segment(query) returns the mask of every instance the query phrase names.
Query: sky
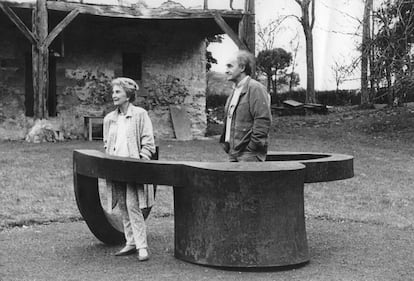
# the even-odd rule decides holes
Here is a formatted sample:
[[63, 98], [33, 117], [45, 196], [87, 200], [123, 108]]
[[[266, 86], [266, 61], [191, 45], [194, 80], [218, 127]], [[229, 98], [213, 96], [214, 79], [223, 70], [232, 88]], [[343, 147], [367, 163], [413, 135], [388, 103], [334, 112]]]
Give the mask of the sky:
[[[336, 62], [343, 64], [349, 64], [359, 56], [357, 49], [362, 37], [349, 34], [361, 33], [360, 23], [363, 13], [363, 0], [316, 0], [316, 6], [315, 10], [316, 18], [315, 26], [313, 31], [314, 45], [315, 90], [336, 90], [336, 85], [331, 66]], [[299, 47], [295, 72], [299, 73], [301, 81], [300, 87], [306, 88], [306, 64], [305, 41], [301, 25], [295, 17], [290, 17], [284, 22], [282, 30], [277, 34], [277, 41], [274, 47], [284, 49], [292, 53], [292, 40], [298, 33]], [[264, 27], [270, 22], [282, 16], [291, 15], [300, 16], [301, 12], [298, 4], [293, 0], [255, 0], [256, 20], [256, 31], [259, 25]], [[236, 45], [226, 36], [224, 42], [210, 45], [209, 49], [218, 61], [218, 65], [213, 65], [212, 70], [221, 72], [225, 72], [225, 64], [229, 56], [238, 49]], [[359, 73], [357, 70], [354, 77], [349, 77], [354, 80], [348, 81], [340, 85], [340, 89], [355, 89], [360, 87]], [[209, 0], [208, 4], [210, 9], [229, 9], [229, 0]], [[204, 0], [174, 0], [187, 7], [196, 7], [201, 8]], [[243, 9], [245, 0], [233, 0], [234, 9]], [[158, 6], [166, 0], [146, 0], [147, 4], [154, 7]], [[256, 54], [261, 50], [256, 48]], [[126, 2], [135, 0], [122, 0]]]
[[[363, 0], [317, 0], [315, 10], [316, 20], [313, 32], [314, 40], [314, 51], [315, 85], [316, 90], [336, 90], [336, 85], [332, 68], [331, 68], [335, 61], [342, 64], [349, 64], [360, 55], [356, 48], [361, 41], [361, 37], [349, 34], [361, 33], [360, 24], [359, 20], [363, 17]], [[284, 21], [283, 28], [277, 33], [277, 39], [274, 48], [282, 48], [289, 52], [293, 52], [291, 41], [298, 33], [299, 43], [299, 47], [295, 69], [300, 74], [300, 87], [306, 88], [306, 63], [305, 40], [302, 28], [300, 24], [295, 17], [290, 17]], [[292, 15], [300, 16], [301, 12], [298, 4], [293, 0], [256, 0], [256, 31], [259, 25], [263, 27], [267, 25], [270, 21], [274, 20], [281, 16]], [[223, 72], [225, 68], [225, 64], [227, 53], [236, 51], [237, 47], [229, 38], [221, 44], [215, 44], [209, 48], [218, 60], [219, 64], [214, 66], [212, 70]], [[357, 70], [354, 76], [349, 79], [354, 79], [340, 85], [340, 89], [355, 89], [360, 87], [359, 73]], [[256, 54], [261, 50], [256, 48]]]
[[[313, 30], [314, 46], [315, 90], [335, 90], [336, 86], [331, 66], [336, 62], [343, 64], [349, 64], [360, 55], [357, 49], [362, 37], [349, 34], [361, 33], [360, 22], [363, 12], [363, 0], [316, 0], [316, 22]], [[299, 46], [295, 70], [300, 76], [300, 87], [306, 88], [306, 64], [305, 41], [301, 25], [293, 15], [301, 16], [299, 5], [293, 0], [255, 0], [256, 18], [256, 31], [259, 25], [263, 27], [276, 18], [289, 15], [278, 33], [274, 48], [282, 48], [289, 52], [293, 52], [292, 45], [292, 38], [299, 37]], [[226, 36], [222, 43], [210, 44], [209, 49], [217, 60], [218, 64], [212, 66], [214, 71], [224, 72], [227, 59], [238, 47]], [[357, 70], [353, 78], [355, 79], [340, 85], [340, 89], [355, 89], [360, 87], [359, 73]], [[187, 8], [202, 8], [204, 0], [174, 0]], [[209, 0], [209, 9], [229, 9], [229, 0]], [[107, 4], [118, 4], [118, 0], [82, 0], [84, 3]], [[167, 0], [141, 0], [151, 7], [157, 7]], [[243, 9], [245, 0], [233, 0], [234, 9]], [[122, 4], [135, 3], [140, 0], [119, 0]], [[19, 2], [31, 2], [35, 0], [13, 0]], [[256, 54], [260, 51], [257, 47]]]

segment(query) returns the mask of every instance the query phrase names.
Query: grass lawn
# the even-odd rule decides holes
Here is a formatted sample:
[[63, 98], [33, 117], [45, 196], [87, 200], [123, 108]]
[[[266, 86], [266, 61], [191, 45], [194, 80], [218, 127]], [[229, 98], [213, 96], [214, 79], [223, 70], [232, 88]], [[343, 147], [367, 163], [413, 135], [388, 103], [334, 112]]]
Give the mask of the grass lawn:
[[[305, 185], [305, 201], [306, 215], [310, 217], [338, 221], [357, 221], [373, 224], [380, 224], [405, 229], [414, 229], [414, 147], [411, 143], [414, 139], [414, 105], [397, 109], [383, 109], [359, 111], [352, 108], [338, 108], [328, 115], [319, 115], [280, 117], [274, 117], [269, 150], [326, 152], [350, 154], [354, 156], [355, 177], [347, 180], [325, 183], [309, 184]], [[0, 142], [0, 230], [7, 227], [55, 221], [81, 220], [76, 204], [73, 191], [72, 156], [73, 149], [102, 149], [102, 142], [70, 141], [58, 143], [31, 144], [23, 142]], [[171, 140], [159, 140], [160, 152], [160, 160], [226, 161], [226, 157], [217, 142], [217, 137], [209, 139], [183, 142]], [[156, 217], [173, 215], [172, 192], [171, 187], [161, 186], [157, 195], [157, 202], [151, 214]]]

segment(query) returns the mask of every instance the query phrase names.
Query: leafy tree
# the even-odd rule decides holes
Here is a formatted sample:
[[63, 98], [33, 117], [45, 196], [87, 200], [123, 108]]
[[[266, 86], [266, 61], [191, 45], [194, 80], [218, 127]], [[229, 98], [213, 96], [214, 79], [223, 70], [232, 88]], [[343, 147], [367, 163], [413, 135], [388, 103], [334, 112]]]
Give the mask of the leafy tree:
[[[282, 32], [296, 35], [290, 39], [290, 46], [293, 54], [290, 65], [292, 70], [288, 74], [286, 70], [284, 70], [283, 73], [278, 73], [276, 84], [279, 85], [284, 84], [289, 86], [289, 91], [292, 91], [292, 88], [298, 85], [300, 81], [299, 74], [295, 72], [296, 61], [297, 55], [299, 48], [299, 43], [298, 32], [294, 30], [288, 29], [281, 24], [286, 20], [293, 15], [289, 15], [285, 16], [279, 16], [264, 26], [261, 26], [258, 22], [257, 27], [258, 28], [257, 35], [258, 40], [257, 44], [258, 50], [270, 50], [274, 49], [278, 38], [278, 34]], [[271, 81], [268, 76], [268, 87], [270, 91], [270, 85], [273, 85]]]
[[207, 71], [211, 71], [210, 70], [212, 66], [212, 64], [217, 64], [218, 62], [216, 58], [214, 58], [211, 51], [206, 50], [206, 60], [207, 58], [206, 69]]
[[[212, 64], [216, 64], [218, 63], [217, 59], [213, 57], [212, 52], [211, 52], [206, 49], [206, 59], [207, 61], [206, 66], [206, 70], [209, 71], [211, 70]], [[215, 35], [206, 38], [206, 46], [207, 48], [209, 44], [214, 42], [217, 43], [221, 43], [223, 39], [223, 35]]]
[[292, 54], [281, 48], [275, 48], [273, 49], [260, 51], [257, 58], [257, 66], [260, 71], [266, 74], [267, 78], [267, 83], [268, 91], [273, 90], [273, 95], [277, 94], [277, 84], [278, 78], [277, 80], [278, 75], [285, 74], [286, 76], [286, 72], [282, 72], [291, 64], [292, 58]]
[[388, 104], [401, 104], [403, 96], [414, 84], [413, 56], [411, 50], [414, 39], [414, 2], [403, 0], [387, 0], [374, 12], [375, 23], [378, 27], [378, 31], [375, 35], [371, 44], [374, 51], [374, 60], [372, 74], [377, 82], [383, 85], [387, 88]]
[[289, 72], [288, 74], [286, 70], [283, 70], [277, 78], [277, 84], [280, 85], [288, 85], [289, 87], [289, 92], [291, 92], [293, 87], [295, 87], [299, 85], [300, 81], [300, 77], [298, 73], [296, 72]]

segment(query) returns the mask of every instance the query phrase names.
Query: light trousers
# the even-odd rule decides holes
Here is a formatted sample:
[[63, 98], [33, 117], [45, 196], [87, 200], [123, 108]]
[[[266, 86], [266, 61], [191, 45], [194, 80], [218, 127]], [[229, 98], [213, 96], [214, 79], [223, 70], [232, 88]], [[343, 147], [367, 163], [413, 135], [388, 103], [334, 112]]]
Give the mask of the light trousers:
[[147, 241], [146, 226], [145, 222], [140, 206], [138, 196], [138, 185], [134, 184], [122, 184], [118, 183], [116, 187], [121, 189], [121, 192], [118, 193], [120, 197], [118, 201], [119, 207], [121, 213], [123, 224], [124, 232], [126, 240], [126, 245], [134, 246], [138, 249], [143, 248], [147, 248]]

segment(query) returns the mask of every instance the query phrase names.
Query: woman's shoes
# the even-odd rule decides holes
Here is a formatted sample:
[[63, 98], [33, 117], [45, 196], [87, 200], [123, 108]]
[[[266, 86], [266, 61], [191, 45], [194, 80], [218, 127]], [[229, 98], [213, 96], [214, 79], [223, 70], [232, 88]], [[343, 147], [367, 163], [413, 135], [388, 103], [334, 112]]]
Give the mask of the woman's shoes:
[[[127, 245], [114, 255], [116, 256], [124, 256], [133, 254], [137, 252], [137, 250], [135, 247], [135, 245]], [[149, 258], [149, 254], [147, 249], [145, 248], [141, 248], [139, 249], [138, 250], [138, 260], [141, 261], [147, 261]]]
[[138, 260], [141, 261], [147, 261], [149, 259], [149, 255], [147, 249], [145, 248], [140, 248], [142, 249], [138, 249]]
[[136, 249], [135, 245], [126, 245], [125, 247], [120, 250], [120, 251], [115, 254], [115, 256], [123, 256], [130, 255], [136, 253], [137, 249]]

